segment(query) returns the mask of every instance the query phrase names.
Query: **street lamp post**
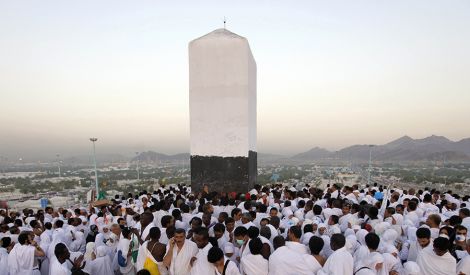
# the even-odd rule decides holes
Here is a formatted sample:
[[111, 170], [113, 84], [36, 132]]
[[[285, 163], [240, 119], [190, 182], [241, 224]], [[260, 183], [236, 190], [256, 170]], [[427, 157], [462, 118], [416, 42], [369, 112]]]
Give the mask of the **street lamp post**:
[[137, 173], [137, 179], [139, 182], [140, 178], [139, 165], [139, 152], [134, 152], [136, 153], [137, 165], [136, 169]]
[[61, 171], [60, 154], [56, 154], [57, 158], [58, 166], [58, 175], [60, 179], [61, 176]]
[[371, 172], [371, 154], [373, 145], [369, 145], [369, 161], [368, 176], [368, 186], [370, 186]]
[[97, 169], [96, 156], [95, 143], [97, 140], [97, 138], [90, 138], [90, 140], [93, 144], [93, 153], [94, 163], [95, 179], [96, 197], [98, 200], [99, 194], [98, 176]]

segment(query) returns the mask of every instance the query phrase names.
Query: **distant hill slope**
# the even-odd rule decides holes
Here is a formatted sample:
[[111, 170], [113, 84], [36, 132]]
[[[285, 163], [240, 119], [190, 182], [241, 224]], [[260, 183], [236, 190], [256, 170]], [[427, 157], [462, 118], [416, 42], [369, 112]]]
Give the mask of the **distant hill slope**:
[[318, 147], [315, 147], [304, 153], [300, 153], [292, 157], [293, 159], [302, 160], [319, 159], [317, 158], [324, 159], [330, 158], [334, 156], [334, 153], [322, 148]]
[[169, 155], [152, 151], [146, 151], [148, 152], [143, 152], [138, 155], [130, 161], [134, 162], [138, 160], [141, 162], [165, 162], [172, 163], [179, 162], [188, 161], [190, 157], [188, 153], [182, 153], [173, 155]]

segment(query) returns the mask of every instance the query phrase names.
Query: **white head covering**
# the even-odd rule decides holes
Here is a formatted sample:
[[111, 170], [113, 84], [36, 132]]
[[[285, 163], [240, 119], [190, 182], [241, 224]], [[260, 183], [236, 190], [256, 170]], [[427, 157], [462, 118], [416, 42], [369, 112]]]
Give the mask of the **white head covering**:
[[[99, 246], [96, 250], [96, 259], [92, 261], [91, 262], [89, 267], [91, 268], [93, 274], [107, 275], [114, 274], [113, 270], [112, 269], [112, 263], [111, 259], [107, 255], [107, 248], [104, 246]], [[127, 265], [132, 267], [134, 266], [132, 265]]]
[[320, 230], [321, 228], [325, 228], [325, 230], [323, 234], [323, 235], [327, 235], [326, 228], [327, 230], [327, 225], [323, 223], [319, 223], [317, 229], [317, 235], [320, 236]]
[[[109, 228], [111, 228], [107, 225], [103, 224], [102, 225], [97, 228], [99, 228], [99, 232], [102, 233], [107, 236], [110, 234]], [[109, 230], [105, 233], [104, 234], [104, 229], [108, 229]]]
[[405, 275], [417, 275], [421, 274], [420, 268], [418, 264], [417, 263], [412, 261], [409, 261], [403, 264], [405, 273]]
[[96, 257], [103, 257], [107, 255], [107, 250], [105, 246], [100, 246], [96, 248]]
[[383, 241], [388, 244], [393, 244], [398, 237], [398, 233], [393, 229], [388, 229], [383, 233], [381, 237], [381, 241]]
[[398, 237], [398, 236], [397, 232], [393, 229], [389, 229], [383, 233], [380, 239], [379, 251], [382, 253], [386, 253], [387, 252], [392, 253], [394, 252], [393, 248], [395, 248], [395, 241]]
[[395, 213], [397, 214], [393, 214], [392, 217], [395, 221], [395, 224], [392, 224], [391, 227], [393, 229], [397, 232], [399, 236], [402, 234], [403, 216], [401, 214]]
[[232, 243], [227, 242], [224, 247], [224, 253], [234, 253], [234, 247]]
[[76, 231], [75, 233], [74, 231], [75, 242], [79, 245], [78, 247], [70, 245], [69, 250], [71, 250], [71, 252], [78, 252], [74, 250], [79, 250], [85, 243], [85, 238], [84, 233], [80, 231]]
[[359, 244], [355, 235], [348, 235], [346, 238], [346, 247], [348, 251], [352, 254], [354, 254], [354, 253], [359, 245]]
[[377, 224], [376, 224], [374, 228], [374, 232], [378, 235], [381, 236], [388, 228], [389, 230], [390, 224], [387, 222], [381, 222]]
[[55, 246], [59, 243], [64, 243], [65, 245], [65, 236], [64, 232], [62, 228], [58, 228], [53, 231], [52, 240], [52, 241], [49, 246], [47, 253], [47, 257], [52, 261], [55, 257], [55, 252], [54, 254], [55, 248]]
[[116, 247], [118, 243], [119, 239], [118, 239], [119, 237], [115, 234], [112, 232], [108, 235], [109, 241], [105, 243], [107, 244], [105, 245], [112, 247]]
[[84, 256], [85, 260], [90, 261], [92, 260], [92, 253], [95, 249], [95, 244], [94, 242], [90, 242], [86, 244], [86, 250]]
[[360, 229], [360, 230], [356, 232], [356, 236], [358, 241], [361, 245], [366, 245], [365, 240], [365, 236], [369, 233], [368, 231], [364, 229]]

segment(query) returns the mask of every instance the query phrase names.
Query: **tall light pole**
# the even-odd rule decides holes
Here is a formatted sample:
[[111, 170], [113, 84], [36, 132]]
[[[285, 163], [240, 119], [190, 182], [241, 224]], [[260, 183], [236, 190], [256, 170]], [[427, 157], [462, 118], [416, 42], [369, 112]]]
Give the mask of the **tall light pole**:
[[96, 197], [98, 200], [99, 194], [98, 177], [97, 169], [96, 156], [95, 143], [97, 140], [97, 138], [90, 138], [90, 140], [93, 144], [93, 151], [94, 163], [95, 177]]
[[56, 154], [57, 158], [58, 166], [58, 175], [60, 179], [61, 176], [61, 168], [60, 163], [61, 165], [60, 160], [60, 154]]
[[137, 173], [137, 178], [138, 182], [140, 180], [139, 165], [139, 152], [134, 152], [136, 153], [137, 165], [136, 169]]
[[23, 168], [24, 170], [24, 165], [25, 167], [23, 160], [22, 156], [21, 158], [20, 156], [18, 160], [19, 160], [20, 171], [22, 171]]
[[372, 147], [375, 145], [369, 145], [369, 161], [368, 176], [368, 183], [367, 181], [368, 186], [370, 186], [371, 172], [371, 157]]

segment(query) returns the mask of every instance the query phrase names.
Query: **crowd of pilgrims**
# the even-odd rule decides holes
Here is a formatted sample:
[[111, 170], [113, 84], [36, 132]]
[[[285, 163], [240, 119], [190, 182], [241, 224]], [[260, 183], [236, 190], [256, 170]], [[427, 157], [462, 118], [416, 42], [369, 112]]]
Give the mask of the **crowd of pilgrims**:
[[137, 195], [117, 196], [101, 207], [53, 208], [49, 207], [35, 211], [28, 209], [16, 212], [7, 209], [0, 211], [0, 275], [32, 274], [53, 275], [80, 274], [100, 275], [129, 274], [211, 275], [216, 274], [277, 275], [326, 274], [350, 275], [387, 274], [465, 274], [470, 275], [470, 242], [467, 238], [470, 222], [469, 197], [435, 190], [402, 190], [398, 188], [377, 186], [329, 186], [324, 190], [307, 186], [300, 190], [276, 184], [271, 186], [257, 186], [245, 194], [209, 192], [207, 185], [202, 192], [195, 194], [186, 186], [162, 187], [151, 193], [144, 191]]

